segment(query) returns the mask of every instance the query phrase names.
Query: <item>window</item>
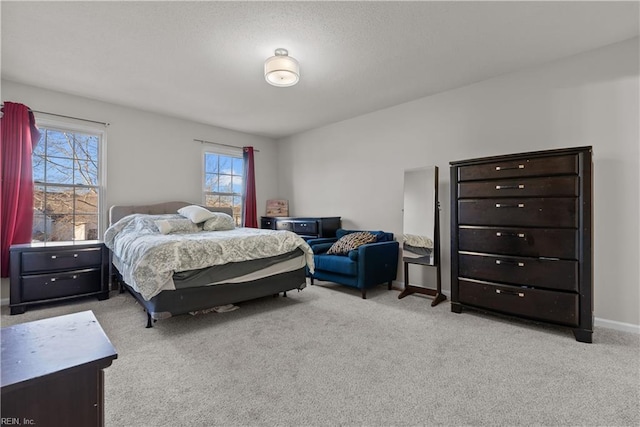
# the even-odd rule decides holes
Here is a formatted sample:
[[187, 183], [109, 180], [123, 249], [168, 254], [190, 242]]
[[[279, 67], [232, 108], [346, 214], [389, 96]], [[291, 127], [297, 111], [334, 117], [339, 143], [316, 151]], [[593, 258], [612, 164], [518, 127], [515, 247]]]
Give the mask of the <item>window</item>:
[[237, 156], [208, 152], [204, 152], [204, 198], [206, 206], [219, 207], [231, 207], [233, 211], [233, 216], [237, 226], [242, 226], [242, 212], [244, 184], [243, 182], [244, 162], [241, 155]]
[[34, 212], [32, 241], [37, 242], [83, 240], [94, 240], [100, 237], [100, 207], [101, 179], [100, 157], [103, 135], [99, 132], [80, 131], [68, 128], [40, 125], [41, 137], [33, 152], [32, 160], [34, 185]]

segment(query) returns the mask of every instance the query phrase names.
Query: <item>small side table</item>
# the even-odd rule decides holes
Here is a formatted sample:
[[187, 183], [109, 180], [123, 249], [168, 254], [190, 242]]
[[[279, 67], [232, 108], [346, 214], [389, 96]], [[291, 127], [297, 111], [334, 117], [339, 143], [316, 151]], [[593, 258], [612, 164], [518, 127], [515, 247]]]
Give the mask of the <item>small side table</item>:
[[10, 314], [20, 314], [25, 312], [28, 306], [66, 300], [79, 297], [96, 296], [101, 301], [109, 298], [109, 253], [102, 241], [77, 241], [75, 242], [57, 242], [18, 244], [10, 246]]
[[[406, 257], [403, 257], [405, 286], [403, 291], [399, 294], [398, 299], [404, 298], [406, 296], [416, 293], [434, 296], [431, 306], [435, 306], [441, 302], [446, 300], [446, 296], [441, 292], [441, 278], [440, 263], [436, 262], [433, 264], [427, 262]], [[409, 264], [423, 265], [429, 267], [437, 268], [436, 275], [436, 289], [433, 289], [419, 286], [409, 285]]]
[[104, 369], [110, 366], [117, 357], [116, 351], [91, 310], [72, 314], [9, 326], [1, 329], [1, 409], [3, 420], [19, 421], [19, 425], [82, 427], [104, 426]]

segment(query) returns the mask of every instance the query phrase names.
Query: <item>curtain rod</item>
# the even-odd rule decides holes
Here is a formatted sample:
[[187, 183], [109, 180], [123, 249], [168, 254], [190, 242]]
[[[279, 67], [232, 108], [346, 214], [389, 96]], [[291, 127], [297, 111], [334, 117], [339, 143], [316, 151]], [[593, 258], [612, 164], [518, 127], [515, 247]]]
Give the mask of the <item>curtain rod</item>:
[[[60, 117], [67, 118], [89, 122], [99, 124], [101, 124], [105, 126], [109, 126], [110, 124], [111, 123], [98, 121], [93, 120], [76, 117], [64, 115], [42, 111], [34, 110], [30, 108], [27, 110], [33, 113], [35, 113], [49, 115]], [[4, 103], [2, 103], [1, 106], [4, 107]]]
[[[206, 144], [210, 144], [227, 147], [233, 148], [242, 149], [242, 147], [221, 143], [209, 141], [198, 139], [193, 139], [193, 141], [202, 143]], [[260, 152], [260, 150], [254, 149], [254, 152]]]

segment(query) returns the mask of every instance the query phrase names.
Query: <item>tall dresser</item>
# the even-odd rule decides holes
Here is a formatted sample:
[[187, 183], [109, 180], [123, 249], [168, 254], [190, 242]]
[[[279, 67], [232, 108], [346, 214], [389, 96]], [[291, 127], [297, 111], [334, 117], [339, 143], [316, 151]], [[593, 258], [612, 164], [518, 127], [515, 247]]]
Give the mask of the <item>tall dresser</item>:
[[592, 235], [592, 147], [576, 147], [451, 162], [451, 301], [451, 310], [460, 314], [463, 308], [480, 309], [570, 327], [578, 341], [592, 343], [593, 319]]

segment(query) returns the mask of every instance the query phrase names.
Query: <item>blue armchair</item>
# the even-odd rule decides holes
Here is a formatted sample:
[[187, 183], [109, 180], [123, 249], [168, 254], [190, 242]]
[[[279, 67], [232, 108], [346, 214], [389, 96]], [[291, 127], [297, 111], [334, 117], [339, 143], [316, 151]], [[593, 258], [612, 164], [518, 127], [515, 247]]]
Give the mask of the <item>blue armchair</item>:
[[314, 253], [315, 270], [311, 276], [311, 285], [315, 284], [313, 279], [328, 281], [361, 289], [362, 298], [366, 300], [366, 290], [387, 281], [389, 290], [391, 290], [392, 281], [396, 279], [399, 253], [399, 243], [395, 241], [392, 233], [380, 231], [369, 231], [376, 236], [376, 242], [364, 244], [350, 251], [345, 255], [335, 255], [326, 253], [332, 245], [342, 237], [348, 234], [363, 230], [352, 230], [338, 229], [335, 238], [323, 238], [311, 239], [307, 242], [311, 247]]

